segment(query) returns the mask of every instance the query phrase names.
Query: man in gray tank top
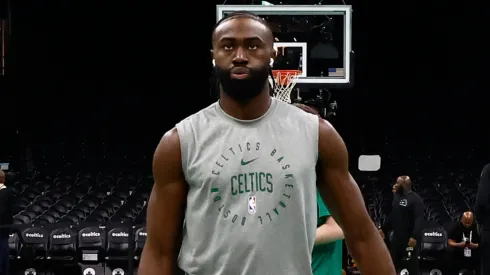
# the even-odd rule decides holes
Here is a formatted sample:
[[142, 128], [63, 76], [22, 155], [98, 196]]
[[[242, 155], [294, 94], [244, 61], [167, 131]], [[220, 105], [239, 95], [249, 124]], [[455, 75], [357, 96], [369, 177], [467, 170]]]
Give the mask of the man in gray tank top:
[[299, 109], [270, 97], [271, 89], [268, 80], [275, 55], [273, 34], [261, 18], [247, 12], [237, 12], [218, 22], [212, 36], [215, 77], [220, 96], [219, 101], [178, 123], [176, 127], [164, 135], [154, 154], [153, 167], [155, 182], [148, 205], [147, 238], [139, 269], [139, 275], [175, 275], [182, 271], [190, 275], [311, 275], [311, 253], [314, 245], [316, 225], [316, 186], [344, 231], [347, 244], [364, 275], [391, 275], [395, 273], [389, 254], [367, 213], [359, 188], [349, 173], [346, 148], [341, 138], [329, 123]]

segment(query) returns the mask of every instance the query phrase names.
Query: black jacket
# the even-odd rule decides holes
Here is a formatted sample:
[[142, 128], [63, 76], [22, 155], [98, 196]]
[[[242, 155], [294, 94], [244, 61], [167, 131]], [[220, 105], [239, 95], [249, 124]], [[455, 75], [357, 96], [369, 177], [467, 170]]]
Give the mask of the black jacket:
[[13, 221], [13, 204], [14, 200], [12, 191], [8, 188], [5, 188], [0, 190], [0, 226], [2, 226], [2, 228], [0, 228], [0, 237], [8, 237], [10, 233], [10, 229], [9, 228], [5, 228], [5, 226], [9, 226], [12, 225]]
[[424, 221], [424, 205], [423, 201], [417, 193], [412, 191], [404, 195], [395, 194], [392, 204], [392, 210], [386, 222], [382, 227], [383, 232], [387, 233], [393, 230], [394, 238], [412, 238], [417, 239]]

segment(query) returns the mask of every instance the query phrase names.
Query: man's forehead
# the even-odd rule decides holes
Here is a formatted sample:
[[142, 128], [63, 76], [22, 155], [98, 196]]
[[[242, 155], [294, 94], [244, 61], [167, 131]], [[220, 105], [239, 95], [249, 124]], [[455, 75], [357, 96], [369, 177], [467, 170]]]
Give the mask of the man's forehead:
[[224, 35], [228, 38], [239, 38], [254, 37], [259, 37], [266, 40], [268, 33], [268, 28], [262, 23], [256, 20], [249, 18], [235, 18], [233, 19], [227, 20], [222, 23], [216, 28], [215, 33], [215, 39], [221, 39]]

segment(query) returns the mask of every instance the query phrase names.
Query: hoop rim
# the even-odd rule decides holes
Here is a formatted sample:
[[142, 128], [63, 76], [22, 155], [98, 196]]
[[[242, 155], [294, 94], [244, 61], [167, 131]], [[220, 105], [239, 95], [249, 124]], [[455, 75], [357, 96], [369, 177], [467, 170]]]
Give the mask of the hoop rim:
[[[283, 69], [278, 69], [276, 70], [272, 70], [273, 75], [277, 85], [281, 85], [281, 86], [290, 84], [289, 83], [291, 78], [288, 78], [286, 77], [292, 75], [293, 77], [301, 74], [303, 72], [300, 70], [293, 70], [287, 69], [281, 70]], [[276, 79], [278, 78], [278, 74], [281, 74], [280, 79]], [[288, 79], [283, 80], [281, 79], [283, 78], [287, 78]]]
[[278, 74], [276, 73], [290, 73], [301, 74], [302, 71], [300, 70], [285, 70], [279, 69], [275, 70], [273, 69], [272, 71], [275, 76]]

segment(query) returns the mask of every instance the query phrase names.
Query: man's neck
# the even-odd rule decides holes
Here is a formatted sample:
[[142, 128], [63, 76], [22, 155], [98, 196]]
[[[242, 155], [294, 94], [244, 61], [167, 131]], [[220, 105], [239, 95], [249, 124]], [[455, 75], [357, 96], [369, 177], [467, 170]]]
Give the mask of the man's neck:
[[219, 103], [222, 109], [229, 115], [237, 119], [244, 120], [251, 120], [259, 118], [265, 114], [268, 110], [271, 104], [271, 100], [268, 86], [266, 90], [265, 88], [260, 94], [253, 98], [245, 102], [241, 102], [228, 96], [226, 93], [222, 92], [220, 94], [220, 99]]

